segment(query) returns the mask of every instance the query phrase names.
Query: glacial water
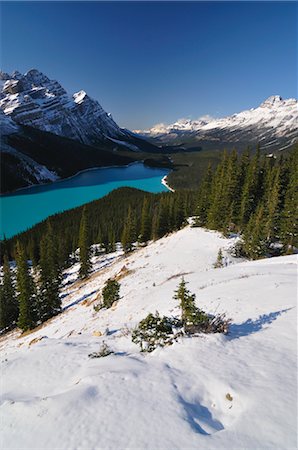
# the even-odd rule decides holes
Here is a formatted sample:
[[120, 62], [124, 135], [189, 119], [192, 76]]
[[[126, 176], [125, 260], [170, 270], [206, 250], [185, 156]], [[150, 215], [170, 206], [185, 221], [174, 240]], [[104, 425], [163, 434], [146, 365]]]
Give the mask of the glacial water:
[[2, 240], [4, 235], [8, 238], [21, 232], [31, 227], [35, 224], [45, 219], [49, 216], [62, 211], [68, 210], [104, 196], [116, 188], [127, 186], [136, 188], [155, 193], [168, 190], [161, 182], [162, 178], [169, 172], [165, 169], [145, 167], [141, 162], [124, 167], [100, 168], [87, 170], [80, 173], [71, 178], [50, 184], [34, 186], [22, 189], [10, 194], [0, 196], [0, 211], [1, 215], [0, 226], [0, 235]]

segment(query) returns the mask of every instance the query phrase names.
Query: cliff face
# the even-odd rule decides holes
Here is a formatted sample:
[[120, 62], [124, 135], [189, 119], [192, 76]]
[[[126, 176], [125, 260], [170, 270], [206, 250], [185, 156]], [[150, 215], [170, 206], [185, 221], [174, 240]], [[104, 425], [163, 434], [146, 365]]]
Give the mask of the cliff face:
[[11, 75], [0, 72], [0, 107], [6, 116], [10, 116], [15, 123], [25, 125], [75, 140], [88, 145], [95, 145], [101, 140], [107, 138], [125, 138], [126, 132], [118, 127], [110, 114], [106, 113], [98, 102], [92, 99], [83, 90], [71, 96], [56, 80], [51, 80], [46, 76], [34, 68], [23, 75], [16, 71]]

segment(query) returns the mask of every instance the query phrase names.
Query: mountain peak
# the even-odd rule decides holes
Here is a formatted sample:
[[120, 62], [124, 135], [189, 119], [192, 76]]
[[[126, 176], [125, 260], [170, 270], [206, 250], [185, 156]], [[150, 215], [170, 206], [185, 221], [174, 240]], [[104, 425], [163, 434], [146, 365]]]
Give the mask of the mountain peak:
[[89, 98], [87, 94], [84, 90], [82, 90], [78, 92], [73, 94], [73, 96], [75, 103], [80, 104], [85, 100], [88, 98]]
[[50, 81], [48, 77], [44, 74], [36, 69], [33, 68], [24, 74], [24, 78], [29, 82], [38, 86], [42, 86], [44, 83], [48, 83]]
[[274, 106], [278, 106], [283, 102], [283, 98], [281, 96], [277, 95], [273, 95], [269, 97], [259, 106], [271, 107]]

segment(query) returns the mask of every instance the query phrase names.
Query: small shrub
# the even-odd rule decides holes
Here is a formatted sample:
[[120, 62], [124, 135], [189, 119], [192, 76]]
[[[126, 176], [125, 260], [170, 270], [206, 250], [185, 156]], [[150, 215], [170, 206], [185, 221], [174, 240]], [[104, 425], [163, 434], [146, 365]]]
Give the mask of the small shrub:
[[145, 319], [140, 322], [137, 328], [133, 331], [132, 336], [132, 341], [135, 343], [140, 345], [142, 351], [151, 352], [159, 346], [163, 347], [164, 346], [172, 343], [173, 339], [173, 327], [177, 325], [179, 321], [165, 316], [161, 317], [157, 311], [154, 316], [151, 312]]
[[246, 253], [244, 248], [244, 244], [242, 240], [238, 240], [230, 251], [230, 254], [235, 257], [239, 258], [243, 257], [247, 257], [247, 253]]
[[105, 342], [103, 342], [98, 352], [94, 352], [89, 354], [89, 358], [98, 358], [105, 357], [113, 353], [114, 353], [108, 346]]
[[99, 312], [103, 307], [103, 305], [101, 304], [96, 304], [98, 305], [93, 305], [93, 309], [95, 312]]
[[119, 300], [120, 298], [119, 292], [120, 288], [120, 286], [119, 282], [114, 279], [108, 279], [102, 291], [103, 305], [103, 307], [110, 308], [114, 302]]
[[215, 267], [213, 268], [222, 268], [224, 265], [224, 261], [223, 254], [221, 248], [220, 248], [218, 252], [217, 259], [213, 266]]

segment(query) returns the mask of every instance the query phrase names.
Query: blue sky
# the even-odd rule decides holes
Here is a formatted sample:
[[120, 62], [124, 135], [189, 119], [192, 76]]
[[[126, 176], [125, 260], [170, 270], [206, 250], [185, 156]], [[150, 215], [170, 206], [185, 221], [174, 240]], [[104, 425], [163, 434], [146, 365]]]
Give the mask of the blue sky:
[[83, 89], [90, 95], [98, 100], [120, 125], [132, 129], [149, 127], [158, 122], [169, 123], [181, 117], [197, 118], [203, 115], [222, 116], [256, 106], [269, 96], [278, 94], [285, 98], [297, 96], [297, 3], [290, 2], [80, 2], [2, 2], [1, 7], [1, 36], [2, 46], [1, 68], [9, 73], [16, 69], [23, 72], [35, 67], [58, 81], [71, 93]]

